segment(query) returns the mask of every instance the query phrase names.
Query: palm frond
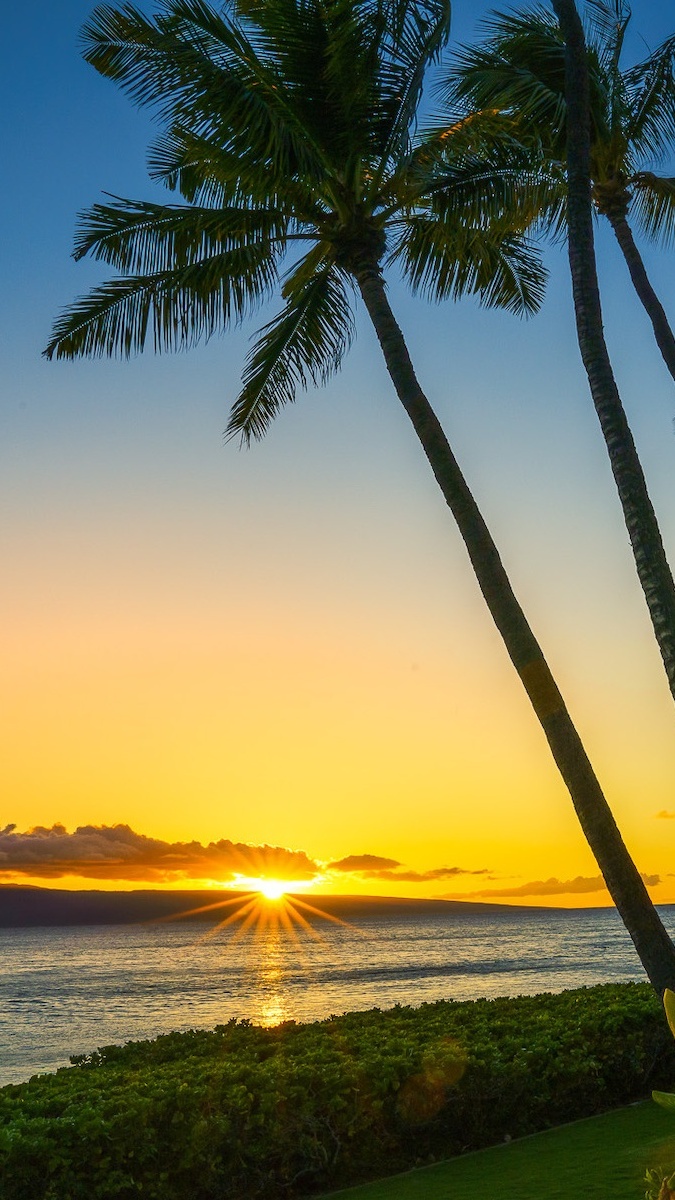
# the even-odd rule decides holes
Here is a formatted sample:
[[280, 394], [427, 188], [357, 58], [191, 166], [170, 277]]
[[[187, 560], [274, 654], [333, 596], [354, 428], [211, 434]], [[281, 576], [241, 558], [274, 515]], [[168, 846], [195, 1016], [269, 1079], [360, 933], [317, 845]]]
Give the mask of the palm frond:
[[565, 183], [562, 166], [546, 157], [538, 140], [522, 136], [520, 122], [496, 110], [482, 110], [449, 126], [427, 130], [411, 158], [410, 173], [413, 179], [419, 171], [419, 201], [430, 204], [435, 213], [447, 220], [456, 219], [478, 224], [500, 219], [508, 212], [522, 230], [537, 217], [543, 218], [551, 207], [557, 208]]
[[625, 135], [637, 154], [654, 162], [662, 161], [672, 150], [675, 143], [675, 35], [667, 40], [644, 61], [625, 72], [624, 78], [629, 100], [630, 110], [626, 124]]
[[392, 259], [398, 261], [414, 292], [421, 292], [437, 302], [451, 297], [456, 300], [465, 295], [477, 295], [485, 306], [503, 308], [518, 314], [534, 314], [539, 308], [543, 300], [547, 275], [538, 253], [521, 237], [510, 232], [501, 235], [494, 227], [490, 229], [455, 222], [448, 224], [420, 214], [409, 220], [392, 252]]
[[[564, 159], [566, 114], [565, 91], [565, 58], [564, 41], [553, 13], [538, 4], [515, 13], [496, 12], [482, 23], [487, 36], [478, 47], [460, 47], [455, 64], [441, 82], [441, 93], [447, 104], [482, 109], [497, 108], [518, 117], [528, 134], [538, 137], [558, 159]], [[593, 137], [603, 136], [610, 124], [611, 100], [608, 90], [607, 72], [602, 72], [595, 47], [589, 43], [588, 51]]]
[[353, 338], [353, 320], [344, 278], [330, 259], [326, 260], [320, 248], [316, 248], [298, 265], [285, 284], [286, 304], [273, 320], [263, 327], [247, 360], [243, 375], [243, 387], [233, 407], [226, 431], [227, 437], [240, 434], [244, 443], [261, 438], [282, 406], [293, 401], [298, 388], [324, 383], [337, 370]]
[[271, 291], [277, 279], [276, 263], [266, 244], [255, 244], [212, 257], [191, 265], [144, 275], [122, 277], [105, 283], [74, 303], [55, 323], [52, 337], [44, 353], [47, 358], [61, 358], [117, 356], [126, 357], [142, 350], [150, 337], [155, 351], [186, 348], [243, 318]]
[[641, 172], [631, 180], [632, 197], [631, 212], [635, 221], [649, 238], [668, 246], [675, 242], [675, 178], [661, 177], [649, 172]]
[[284, 213], [292, 226], [297, 227], [303, 223], [316, 223], [327, 213], [311, 180], [285, 178], [281, 187], [272, 180], [255, 155], [243, 156], [223, 147], [216, 138], [199, 136], [177, 127], [154, 141], [149, 152], [148, 163], [150, 176], [171, 190], [177, 190], [191, 204], [217, 208], [227, 207], [262, 209]]
[[297, 102], [307, 126], [320, 145], [334, 175], [339, 177], [348, 189], [357, 186], [362, 162], [371, 160], [373, 143], [377, 141], [381, 118], [378, 73], [380, 62], [379, 41], [380, 31], [377, 22], [361, 14], [351, 0], [338, 0], [330, 5], [304, 4], [296, 5], [304, 28], [294, 51], [293, 78], [298, 78]]
[[79, 216], [81, 223], [76, 235], [74, 256], [77, 260], [87, 255], [111, 265], [126, 274], [151, 274], [192, 265], [247, 246], [267, 246], [273, 259], [284, 250], [288, 221], [281, 212], [270, 209], [231, 206], [215, 209], [196, 206], [170, 206], [111, 197], [113, 204], [96, 204]]
[[152, 105], [168, 127], [180, 125], [202, 135], [214, 134], [235, 153], [256, 155], [259, 162], [267, 163], [269, 172], [282, 176], [298, 172], [318, 177], [323, 169], [321, 153], [293, 109], [293, 94], [273, 61], [263, 61], [241, 27], [200, 0], [164, 0], [152, 21], [127, 3], [117, 10], [104, 5], [96, 9], [83, 31], [85, 57], [101, 73], [115, 80], [139, 105]]
[[632, 16], [630, 5], [624, 0], [586, 0], [585, 10], [587, 41], [595, 47], [604, 68], [613, 74], [619, 71], [619, 65], [626, 32]]
[[550, 142], [561, 136], [565, 122], [564, 77], [564, 44], [552, 13], [538, 5], [516, 14], [497, 12], [482, 24], [487, 35], [483, 43], [476, 47], [463, 46], [456, 52], [454, 65], [441, 81], [440, 93], [446, 104], [484, 110], [494, 108], [517, 115], [522, 125], [535, 129]]
[[[234, 202], [241, 197], [251, 198], [251, 191], [260, 192], [261, 179], [252, 162], [249, 169], [241, 156], [224, 147], [220, 138], [209, 137], [175, 126], [157, 137], [149, 148], [147, 162], [150, 177], [172, 191], [178, 191], [187, 202], [216, 207]], [[269, 189], [265, 188], [265, 195], [269, 195]]]
[[411, 127], [417, 111], [424, 79], [430, 65], [438, 59], [449, 38], [451, 6], [448, 0], [436, 3], [399, 4], [398, 27], [390, 42], [382, 76], [387, 85], [385, 95], [389, 110], [389, 131], [381, 156], [382, 167], [392, 158], [405, 152]]
[[536, 153], [540, 148], [539, 138], [528, 137], [518, 116], [504, 111], [497, 107], [464, 111], [454, 116], [446, 111], [426, 123], [421, 130], [417, 143], [410, 157], [411, 167], [417, 162], [423, 165], [432, 159], [440, 161], [445, 157], [459, 158], [466, 154], [490, 156], [495, 150], [519, 155]]

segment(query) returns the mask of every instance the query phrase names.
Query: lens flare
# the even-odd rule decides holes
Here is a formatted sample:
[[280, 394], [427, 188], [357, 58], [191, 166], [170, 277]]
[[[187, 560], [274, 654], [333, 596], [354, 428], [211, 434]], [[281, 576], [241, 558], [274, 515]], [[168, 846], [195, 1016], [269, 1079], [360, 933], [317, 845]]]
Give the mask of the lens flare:
[[283, 881], [271, 879], [261, 880], [258, 890], [268, 901], [277, 902], [285, 895], [288, 885]]

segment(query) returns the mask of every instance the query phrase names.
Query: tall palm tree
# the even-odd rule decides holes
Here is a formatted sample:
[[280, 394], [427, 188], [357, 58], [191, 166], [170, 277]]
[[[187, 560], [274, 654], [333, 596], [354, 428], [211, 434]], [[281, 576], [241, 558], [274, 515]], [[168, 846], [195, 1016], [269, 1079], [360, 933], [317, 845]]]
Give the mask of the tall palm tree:
[[[262, 436], [279, 410], [307, 380], [323, 381], [336, 369], [351, 340], [353, 292], [359, 293], [375, 328], [391, 378], [462, 535], [482, 592], [534, 707], [600, 868], [654, 987], [675, 986], [675, 952], [630, 857], [547, 663], [509, 583], [499, 554], [428, 399], [422, 391], [388, 299], [384, 270], [394, 260], [410, 283], [439, 297], [474, 290], [485, 302], [527, 312], [537, 305], [544, 282], [536, 260], [518, 234], [499, 218], [490, 226], [476, 197], [507, 207], [516, 183], [499, 162], [478, 165], [457, 128], [458, 161], [412, 144], [411, 133], [426, 70], [448, 40], [448, 0], [234, 0], [218, 11], [202, 0], [164, 0], [152, 20], [130, 6], [98, 8], [84, 31], [86, 57], [99, 71], [120, 83], [137, 102], [156, 106], [164, 129], [150, 156], [153, 173], [185, 198], [184, 206], [119, 201], [94, 207], [84, 216], [76, 250], [113, 264], [122, 274], [73, 305], [57, 323], [47, 356], [131, 353], [152, 340], [156, 348], [183, 346], [244, 316], [273, 291], [281, 273], [282, 308], [263, 328], [245, 366], [242, 389], [232, 409], [228, 430], [245, 441]], [[464, 223], [446, 219], [468, 193]]]
[[[649, 279], [628, 218], [649, 238], [669, 245], [675, 235], [675, 178], [654, 172], [653, 166], [668, 162], [675, 150], [675, 34], [640, 62], [624, 70], [621, 58], [632, 13], [627, 0], [587, 0], [587, 41], [591, 119], [590, 168], [594, 211], [610, 222], [637, 293], [651, 321], [656, 341], [668, 370], [675, 381], [675, 338], [663, 307]], [[564, 164], [566, 155], [564, 61], [564, 40], [553, 12], [539, 5], [512, 13], [496, 13], [485, 22], [488, 38], [479, 46], [465, 48], [459, 52], [450, 96], [468, 99], [476, 106], [495, 105], [516, 111], [531, 125], [544, 153], [552, 187], [550, 219], [564, 219]]]
[[[565, 37], [553, 13], [538, 6], [513, 14], [497, 14], [487, 22], [489, 37], [479, 48], [463, 48], [445, 86], [446, 100], [472, 105], [478, 112], [494, 107], [518, 121], [522, 135], [539, 155], [538, 203], [540, 223], [558, 228], [567, 221], [579, 343], [622, 507], [638, 573], [673, 698], [675, 694], [675, 585], [637, 451], [609, 362], [602, 327], [590, 216], [571, 230], [582, 203], [580, 191], [572, 198], [572, 165], [569, 161], [569, 119], [578, 95], [565, 90]], [[662, 355], [675, 379], [675, 341], [664, 311], [650, 283], [627, 219], [629, 210], [647, 235], [669, 240], [675, 232], [675, 179], [660, 177], [644, 168], [645, 155], [662, 158], [675, 149], [675, 36], [641, 64], [622, 72], [620, 60], [631, 11], [624, 0], [588, 0], [590, 40], [585, 50], [587, 147], [583, 180], [577, 178], [577, 187], [589, 190], [596, 213], [610, 220], [639, 295], [649, 314]]]

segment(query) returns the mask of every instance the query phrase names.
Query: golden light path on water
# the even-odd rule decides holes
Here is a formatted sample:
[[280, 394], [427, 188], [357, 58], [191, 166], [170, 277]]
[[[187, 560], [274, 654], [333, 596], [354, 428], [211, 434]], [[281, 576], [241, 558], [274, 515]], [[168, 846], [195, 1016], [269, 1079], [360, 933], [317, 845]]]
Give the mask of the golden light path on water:
[[251, 970], [255, 977], [256, 985], [262, 993], [258, 1020], [264, 1026], [276, 1025], [289, 1018], [283, 993], [284, 967], [287, 963], [286, 949], [291, 943], [303, 968], [310, 970], [303, 946], [303, 937], [323, 945], [327, 941], [310, 919], [330, 922], [360, 934], [356, 927], [299, 897], [297, 893], [289, 894], [289, 889], [301, 886], [297, 881], [285, 881], [272, 878], [240, 878], [237, 883], [250, 889], [227, 900], [221, 900], [180, 912], [159, 920], [172, 921], [225, 909], [225, 915], [196, 940], [201, 944], [227, 931], [229, 945], [238, 942], [250, 935]]
[[[238, 880], [255, 886], [255, 890], [196, 910], [192, 913], [223, 908], [233, 910], [198, 940], [203, 942], [225, 929], [235, 927], [229, 942], [238, 941], [249, 932], [253, 934], [250, 951], [256, 955], [252, 965], [257, 988], [266, 993], [259, 1008], [259, 1023], [270, 1028], [288, 1019], [283, 992], [284, 938], [289, 937], [303, 959], [303, 952], [300, 934], [306, 934], [315, 942], [327, 942], [308, 918], [319, 918], [360, 933], [353, 925], [303, 900], [297, 894], [289, 895], [285, 888], [298, 885], [275, 879]], [[466, 1066], [466, 1053], [453, 1038], [442, 1037], [425, 1049], [420, 1070], [414, 1072], [402, 1083], [397, 1100], [398, 1110], [405, 1119], [415, 1124], [432, 1119], [444, 1104], [447, 1090], [461, 1078]]]

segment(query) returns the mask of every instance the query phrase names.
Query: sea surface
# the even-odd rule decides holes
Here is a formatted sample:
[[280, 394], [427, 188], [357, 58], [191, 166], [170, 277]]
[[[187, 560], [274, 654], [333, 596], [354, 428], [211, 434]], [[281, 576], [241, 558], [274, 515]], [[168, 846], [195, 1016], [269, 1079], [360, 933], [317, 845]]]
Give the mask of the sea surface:
[[[635, 951], [614, 909], [564, 911], [511, 909], [481, 914], [363, 916], [346, 925], [322, 920], [312, 939], [306, 931], [269, 930], [234, 938], [226, 931], [214, 934], [200, 925], [180, 923], [0, 929], [0, 1086], [68, 1065], [70, 1055], [88, 1053], [99, 1046], [152, 1037], [172, 1030], [210, 1028], [238, 1017], [262, 1024], [319, 1019], [351, 1010], [418, 1004], [428, 1001], [554, 992], [605, 982], [645, 979]], [[668, 931], [675, 934], [675, 906], [660, 909]]]

